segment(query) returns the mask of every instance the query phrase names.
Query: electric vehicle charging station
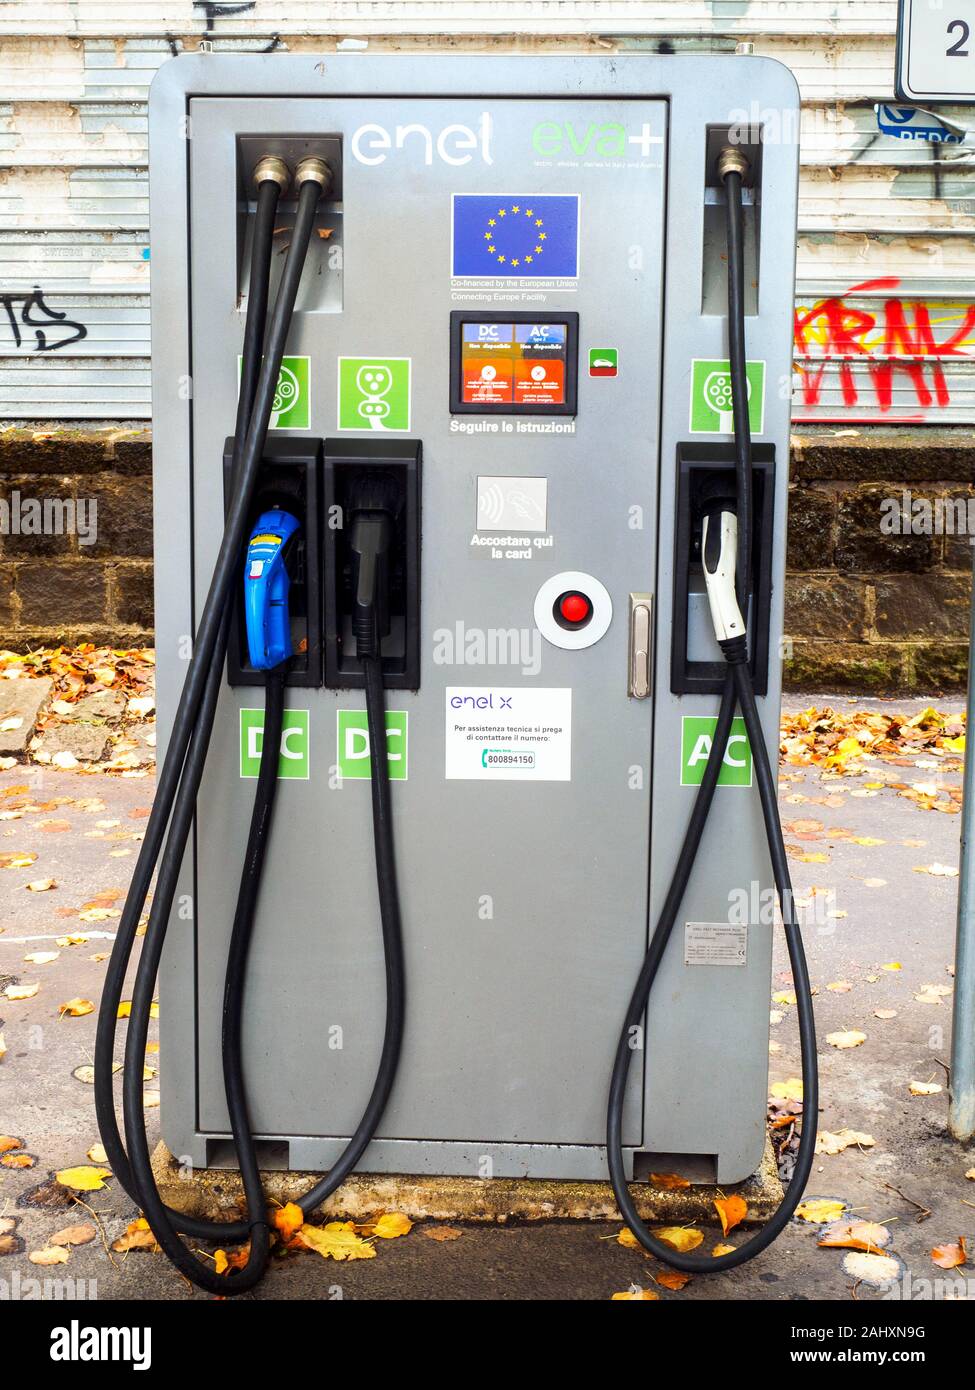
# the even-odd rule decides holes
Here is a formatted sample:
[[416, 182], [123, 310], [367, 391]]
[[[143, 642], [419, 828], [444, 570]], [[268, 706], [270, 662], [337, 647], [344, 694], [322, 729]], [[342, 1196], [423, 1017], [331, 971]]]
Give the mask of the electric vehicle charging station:
[[[168, 63], [152, 86], [150, 132], [159, 749], [165, 750], [234, 500], [260, 566], [289, 544], [291, 658], [276, 669], [284, 706], [279, 766], [264, 752], [265, 690], [248, 623], [242, 550], [224, 616], [227, 659], [210, 683], [212, 734], [174, 894], [160, 971], [162, 1132], [171, 1152], [197, 1166], [234, 1164], [220, 1007], [256, 786], [274, 798], [274, 827], [261, 862], [238, 1050], [257, 1164], [327, 1173], [347, 1149], [384, 1059], [388, 996], [373, 851], [383, 823], [394, 839], [406, 994], [398, 1065], [357, 1165], [365, 1171], [601, 1180], [607, 1170], [606, 1092], [624, 1013], [665, 901], [702, 779], [721, 768], [700, 850], [661, 961], [643, 1032], [632, 1033], [618, 1135], [626, 1181], [676, 1169], [694, 1180], [733, 1184], [755, 1171], [765, 1149], [773, 890], [754, 743], [737, 721], [722, 759], [709, 759], [724, 677], [707, 533], [735, 548], [733, 495], [746, 396], [753, 492], [748, 584], [749, 669], [774, 767], [778, 737], [798, 155], [797, 85], [782, 65], [752, 57], [508, 58], [202, 55]], [[296, 254], [293, 314], [279, 325], [280, 373], [265, 391], [268, 429], [253, 428], [254, 488], [238, 498], [245, 321], [264, 251], [272, 298]], [[740, 189], [746, 374], [732, 381], [726, 238], [728, 148]], [[366, 657], [370, 622], [385, 694], [387, 777], [376, 777]], [[385, 596], [361, 618], [362, 592], [373, 563]], [[358, 523], [387, 529], [365, 559]], [[261, 214], [260, 171], [275, 201]], [[385, 782], [392, 818], [375, 808]]]

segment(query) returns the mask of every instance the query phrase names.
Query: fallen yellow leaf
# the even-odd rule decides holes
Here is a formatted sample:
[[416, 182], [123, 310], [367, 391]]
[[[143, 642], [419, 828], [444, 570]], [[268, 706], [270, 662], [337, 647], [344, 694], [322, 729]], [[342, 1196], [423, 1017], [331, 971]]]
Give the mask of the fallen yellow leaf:
[[105, 1185], [103, 1179], [111, 1176], [111, 1170], [105, 1167], [87, 1166], [80, 1166], [59, 1171], [55, 1174], [58, 1184], [81, 1191], [94, 1191], [103, 1189]]
[[40, 987], [39, 983], [34, 983], [29, 985], [8, 985], [4, 991], [5, 996], [12, 1001], [16, 1001], [23, 1000], [34, 997], [38, 992]]
[[289, 1202], [284, 1206], [272, 1212], [271, 1219], [274, 1229], [278, 1231], [284, 1241], [290, 1241], [304, 1223], [304, 1213], [299, 1205]]
[[657, 1239], [679, 1252], [686, 1252], [694, 1249], [702, 1243], [704, 1238], [702, 1232], [693, 1228], [671, 1226], [655, 1228], [653, 1234]]
[[826, 1035], [826, 1042], [837, 1049], [849, 1049], [863, 1044], [866, 1040], [866, 1035], [856, 1030], [834, 1032]]
[[626, 1301], [631, 1300], [635, 1301], [639, 1300], [646, 1301], [659, 1301], [659, 1295], [652, 1290], [639, 1288], [635, 1286], [632, 1289], [625, 1291], [614, 1293], [611, 1297], [611, 1301]]
[[722, 1231], [725, 1236], [744, 1219], [747, 1214], [747, 1204], [739, 1194], [733, 1194], [729, 1197], [714, 1200], [714, 1205], [718, 1212], [722, 1223]]
[[0, 1159], [0, 1165], [8, 1168], [19, 1169], [33, 1167], [37, 1161], [35, 1157], [25, 1152], [11, 1152], [3, 1155]]
[[376, 1252], [374, 1247], [356, 1234], [352, 1222], [330, 1222], [323, 1228], [304, 1225], [296, 1236], [297, 1242], [316, 1252], [324, 1258], [332, 1258], [338, 1261], [375, 1258]]
[[90, 1001], [80, 998], [74, 998], [59, 1006], [59, 1016], [81, 1017], [94, 1012], [95, 1005]]
[[413, 1223], [404, 1213], [384, 1213], [376, 1223], [373, 1232], [376, 1237], [383, 1239], [392, 1239], [404, 1236], [412, 1229]]
[[927, 1083], [915, 1081], [911, 1081], [908, 1088], [911, 1095], [918, 1096], [924, 1096], [938, 1094], [942, 1092], [942, 1085], [938, 1083], [932, 1082]]
[[678, 1190], [685, 1189], [691, 1186], [690, 1181], [677, 1174], [650, 1173], [650, 1180], [654, 1185], [665, 1190]]
[[844, 1202], [836, 1199], [819, 1198], [807, 1200], [797, 1206], [796, 1215], [804, 1221], [815, 1224], [825, 1224], [838, 1220], [843, 1214], [846, 1208]]
[[770, 1093], [773, 1098], [798, 1102], [803, 1100], [803, 1088], [801, 1079], [793, 1077], [783, 1082], [774, 1082], [770, 1089]]

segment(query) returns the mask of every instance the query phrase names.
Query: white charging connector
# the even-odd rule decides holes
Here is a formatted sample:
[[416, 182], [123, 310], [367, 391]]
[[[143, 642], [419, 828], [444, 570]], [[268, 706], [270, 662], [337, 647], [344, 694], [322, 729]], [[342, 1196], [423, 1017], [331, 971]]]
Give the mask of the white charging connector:
[[705, 515], [703, 519], [701, 554], [709, 605], [716, 639], [721, 644], [744, 637], [745, 625], [736, 596], [736, 557], [738, 526], [736, 514], [731, 509], [720, 509]]

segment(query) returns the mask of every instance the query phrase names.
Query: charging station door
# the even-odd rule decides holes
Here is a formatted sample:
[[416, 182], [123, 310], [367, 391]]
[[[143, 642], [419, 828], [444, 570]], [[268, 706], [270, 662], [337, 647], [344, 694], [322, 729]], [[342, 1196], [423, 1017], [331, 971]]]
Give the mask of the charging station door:
[[[199, 612], [223, 527], [222, 452], [235, 409], [250, 212], [242, 171], [259, 140], [327, 141], [340, 160], [338, 191], [322, 204], [285, 359], [298, 395], [271, 426], [336, 441], [406, 439], [422, 441], [421, 677], [418, 690], [387, 694], [398, 758], [392, 786], [407, 968], [407, 1031], [396, 1086], [366, 1168], [472, 1172], [490, 1154], [494, 1172], [600, 1177], [607, 1080], [622, 1009], [647, 947], [651, 702], [628, 697], [629, 593], [653, 590], [656, 556], [666, 109], [664, 100], [194, 97], [189, 172], [192, 389], [192, 564]], [[384, 980], [374, 871], [369, 783], [345, 757], [364, 706], [361, 690], [290, 689], [293, 758], [281, 783], [248, 976], [244, 1062], [255, 1132], [289, 1141], [291, 1166], [327, 1167], [356, 1123], [375, 1077], [384, 1020]], [[264, 692], [224, 686], [199, 806], [194, 869], [195, 923], [170, 951], [171, 981], [196, 999], [197, 1139], [229, 1132], [220, 1065], [220, 995], [253, 787], [253, 742]], [[559, 576], [596, 606], [589, 643], [554, 622]], [[367, 365], [385, 363], [395, 383], [378, 430], [360, 410]], [[643, 1056], [633, 1070], [625, 1142], [641, 1144]], [[164, 1121], [171, 1144], [193, 1146], [174, 1103]], [[530, 761], [505, 765], [510, 741], [538, 745]], [[282, 204], [276, 246], [283, 248], [294, 205]]]

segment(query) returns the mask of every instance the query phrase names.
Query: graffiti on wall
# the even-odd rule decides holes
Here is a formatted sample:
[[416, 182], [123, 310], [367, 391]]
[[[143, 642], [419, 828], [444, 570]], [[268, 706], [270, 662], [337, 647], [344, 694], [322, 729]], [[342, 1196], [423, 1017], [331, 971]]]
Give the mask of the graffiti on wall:
[[843, 294], [796, 306], [794, 325], [795, 377], [794, 418], [813, 421], [837, 418], [874, 423], [905, 420], [920, 421], [953, 405], [954, 367], [963, 362], [975, 364], [975, 303], [913, 296], [903, 298], [897, 293], [902, 283], [895, 277], [884, 277], [856, 283]]
[[16, 349], [28, 352], [47, 352], [56, 351], [85, 338], [88, 331], [84, 324], [68, 318], [67, 313], [53, 308], [45, 302], [43, 290], [36, 285], [32, 291], [0, 292], [0, 303]]

